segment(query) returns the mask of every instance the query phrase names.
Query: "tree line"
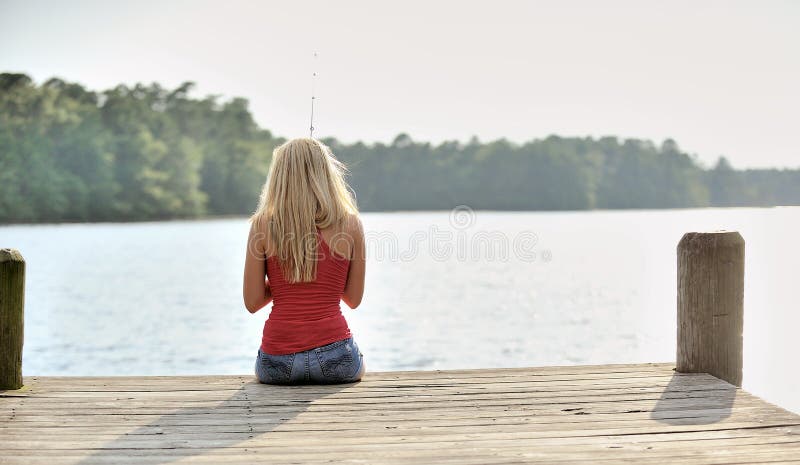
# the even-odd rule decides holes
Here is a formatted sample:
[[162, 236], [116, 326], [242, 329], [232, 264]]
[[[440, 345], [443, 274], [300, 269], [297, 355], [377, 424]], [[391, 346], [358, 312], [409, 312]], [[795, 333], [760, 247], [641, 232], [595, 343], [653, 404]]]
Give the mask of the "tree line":
[[[99, 93], [55, 77], [39, 85], [25, 74], [0, 73], [0, 222], [149, 220], [247, 214], [254, 209], [267, 172], [272, 150], [285, 140], [256, 125], [245, 99], [190, 98], [194, 83], [188, 82], [172, 90], [156, 84], [123, 85]], [[707, 169], [670, 139], [657, 146], [649, 140], [552, 136], [517, 145], [506, 140], [431, 143], [417, 142], [402, 133], [389, 144], [342, 143], [334, 139], [323, 140], [350, 169], [349, 180], [362, 211], [449, 209], [461, 204], [477, 209], [516, 210], [556, 210], [794, 205], [800, 204], [800, 170], [734, 169], [724, 157]]]

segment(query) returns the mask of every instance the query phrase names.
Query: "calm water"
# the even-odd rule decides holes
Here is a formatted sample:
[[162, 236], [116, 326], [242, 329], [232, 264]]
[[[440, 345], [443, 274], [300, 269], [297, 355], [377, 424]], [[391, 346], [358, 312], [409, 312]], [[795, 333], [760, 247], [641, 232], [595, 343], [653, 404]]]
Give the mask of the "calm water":
[[[796, 334], [800, 320], [795, 289], [800, 258], [800, 208], [518, 213], [478, 212], [371, 213], [362, 215], [370, 247], [365, 298], [359, 310], [344, 312], [372, 370], [435, 369], [674, 361], [676, 332], [676, 244], [686, 230], [739, 229], [747, 243], [745, 309], [745, 388], [784, 407], [800, 412], [800, 376], [798, 372]], [[250, 316], [241, 304], [241, 278], [248, 224], [245, 219], [122, 224], [29, 225], [0, 227], [0, 247], [17, 247], [28, 261], [24, 371], [28, 375], [250, 374], [267, 309]]]

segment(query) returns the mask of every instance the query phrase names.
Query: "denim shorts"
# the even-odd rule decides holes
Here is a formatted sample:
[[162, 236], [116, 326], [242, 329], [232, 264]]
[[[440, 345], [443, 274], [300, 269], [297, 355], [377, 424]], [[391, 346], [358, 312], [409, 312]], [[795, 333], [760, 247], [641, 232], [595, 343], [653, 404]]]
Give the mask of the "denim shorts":
[[255, 365], [255, 374], [261, 383], [270, 384], [331, 384], [355, 382], [359, 380], [363, 363], [363, 356], [353, 338], [352, 337], [302, 352], [283, 355], [272, 355], [264, 353], [259, 348]]

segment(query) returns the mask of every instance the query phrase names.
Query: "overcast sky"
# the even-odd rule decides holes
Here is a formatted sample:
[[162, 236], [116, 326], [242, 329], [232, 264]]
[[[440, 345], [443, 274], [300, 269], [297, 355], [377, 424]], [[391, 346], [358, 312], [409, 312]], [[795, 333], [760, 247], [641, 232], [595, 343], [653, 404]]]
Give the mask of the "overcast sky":
[[669, 136], [708, 165], [724, 154], [737, 167], [800, 167], [800, 91], [800, 1], [703, 2], [597, 1], [509, 2], [363, 1], [300, 2], [234, 1], [76, 1], [0, 0], [0, 70], [29, 73], [38, 83], [54, 75], [98, 90], [119, 84], [156, 81], [171, 88], [188, 79], [198, 83], [197, 95], [246, 96], [259, 124], [284, 137], [307, 136], [313, 52], [318, 51], [316, 136], [334, 136], [344, 141], [389, 141], [400, 132], [408, 132], [414, 140], [429, 141], [508, 138], [518, 143], [555, 133], [563, 136], [610, 135], [650, 139], [658, 143]]

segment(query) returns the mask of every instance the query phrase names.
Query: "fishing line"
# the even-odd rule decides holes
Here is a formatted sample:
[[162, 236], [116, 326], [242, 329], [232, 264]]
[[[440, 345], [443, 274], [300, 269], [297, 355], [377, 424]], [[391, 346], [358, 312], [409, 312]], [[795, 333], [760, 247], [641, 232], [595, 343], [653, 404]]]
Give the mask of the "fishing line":
[[312, 73], [311, 86], [311, 104], [310, 127], [310, 137], [313, 138], [314, 126], [314, 114], [315, 92], [315, 82], [317, 74], [316, 71], [317, 56], [317, 52], [314, 52], [313, 57]]

